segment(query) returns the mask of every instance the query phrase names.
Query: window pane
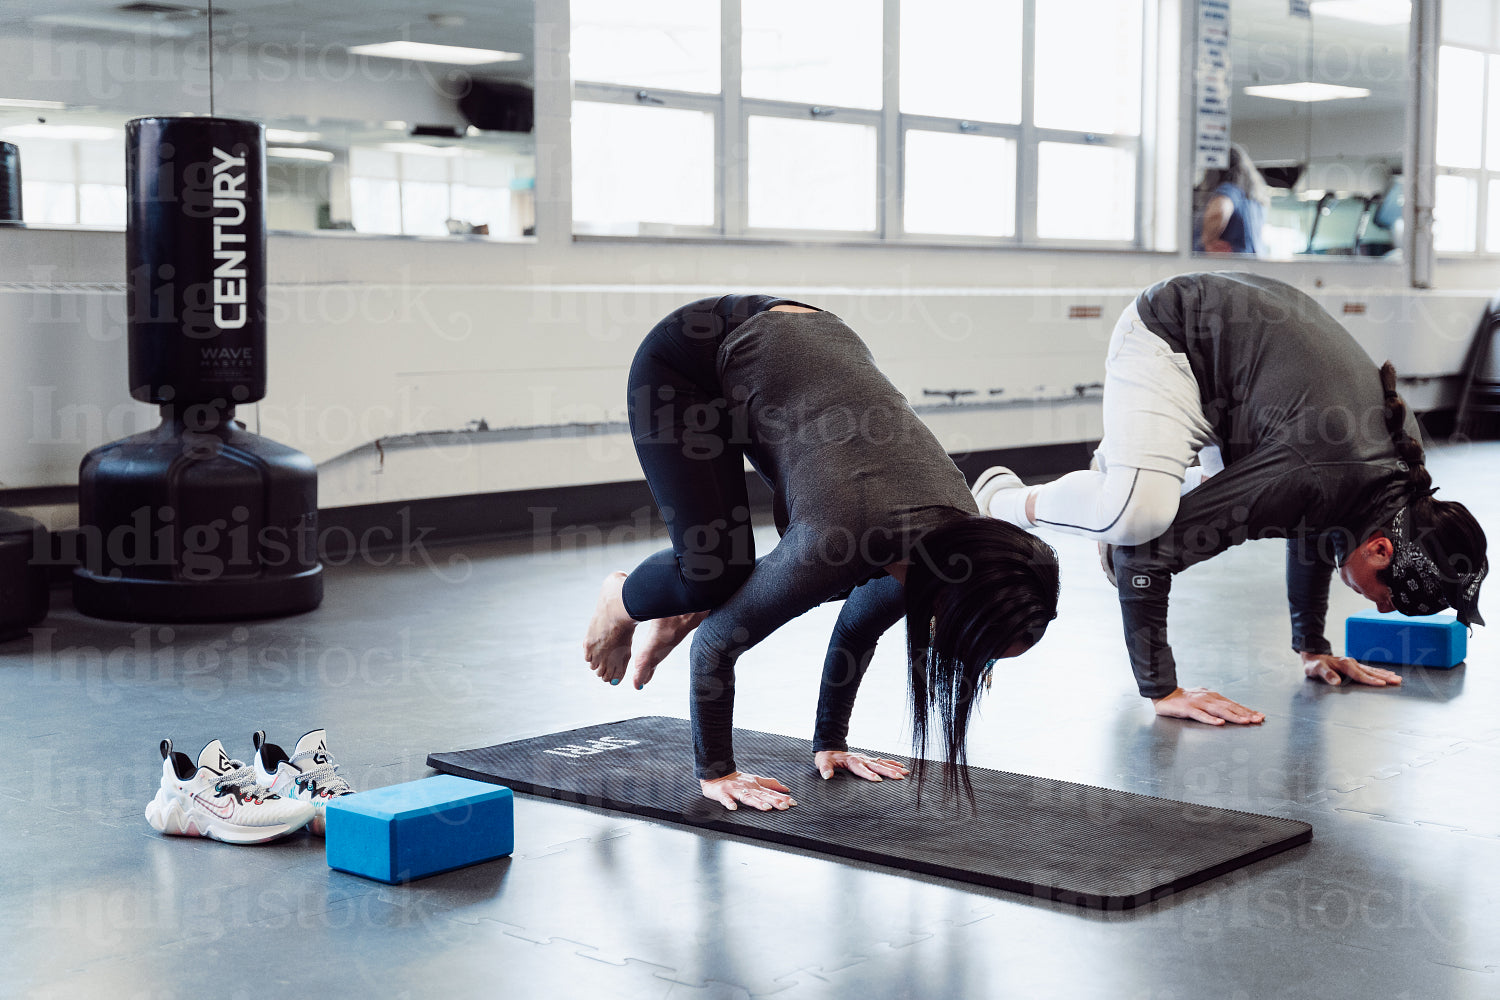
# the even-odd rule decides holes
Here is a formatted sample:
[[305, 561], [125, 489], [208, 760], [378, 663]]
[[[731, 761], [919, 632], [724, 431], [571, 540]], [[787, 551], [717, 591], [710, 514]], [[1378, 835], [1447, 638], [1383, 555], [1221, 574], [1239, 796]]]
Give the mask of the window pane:
[[446, 184], [450, 176], [450, 164], [458, 157], [459, 149], [452, 147], [422, 146], [413, 142], [412, 146], [422, 151], [399, 154], [400, 179], [404, 182], [417, 181], [428, 181]]
[[125, 226], [127, 211], [124, 185], [85, 183], [79, 186], [79, 222], [86, 225]]
[[1487, 134], [1487, 167], [1492, 170], [1500, 169], [1500, 56], [1492, 55], [1489, 58], [1489, 84]]
[[1021, 0], [903, 0], [901, 7], [900, 61], [900, 106], [904, 113], [1007, 123], [1020, 122], [1022, 45]]
[[1129, 151], [1103, 146], [1043, 142], [1038, 145], [1038, 235], [1043, 238], [1133, 241], [1136, 204], [1135, 158]]
[[1444, 46], [1440, 49], [1437, 99], [1436, 158], [1438, 163], [1446, 166], [1476, 168], [1480, 166], [1484, 56], [1477, 52]]
[[800, 0], [742, 0], [742, 90], [745, 97], [825, 104], [842, 107], [878, 109], [882, 104], [883, 17], [881, 0], [820, 0], [816, 4]]
[[1010, 236], [1015, 234], [1015, 141], [1005, 138], [914, 130], [907, 132], [904, 168], [904, 229], [910, 233], [998, 236]]
[[709, 93], [720, 92], [720, 46], [719, 3], [703, 0], [571, 0], [571, 65], [574, 80]]
[[873, 126], [754, 116], [749, 118], [749, 191], [748, 220], [751, 227], [770, 228], [874, 231], [876, 224], [876, 130]]
[[397, 181], [383, 178], [351, 176], [350, 181], [351, 209], [351, 223], [356, 231], [366, 233], [397, 234], [401, 233], [400, 200], [400, 189]]
[[[18, 145], [23, 165], [23, 181], [28, 176], [46, 177], [49, 182], [73, 182], [76, 178], [76, 141], [64, 140], [13, 137], [0, 130], [0, 138]], [[120, 158], [122, 165], [124, 159], [122, 142]]]
[[1128, 135], [1140, 134], [1141, 60], [1143, 24], [1142, 0], [1072, 0], [1068, 2], [1037, 2], [1036, 7], [1035, 123], [1040, 127]]
[[125, 181], [125, 162], [123, 134], [118, 141], [82, 141], [78, 143], [78, 179], [83, 182], [118, 185], [123, 189]]
[[641, 222], [688, 226], [713, 226], [714, 220], [715, 148], [713, 115], [696, 111], [584, 102], [573, 103], [573, 196], [575, 227], [580, 232], [637, 233]]
[[1468, 252], [1476, 249], [1477, 235], [1477, 183], [1468, 177], [1444, 175], [1435, 178], [1435, 193], [1433, 227], [1433, 244], [1435, 250], [1445, 252]]
[[1493, 179], [1489, 182], [1486, 239], [1486, 250], [1491, 253], [1500, 253], [1500, 179]]
[[516, 235], [512, 232], [511, 217], [512, 194], [509, 188], [455, 184], [452, 189], [452, 209], [454, 217], [470, 225], [487, 227], [489, 235], [496, 236]]
[[420, 235], [447, 235], [446, 221], [449, 216], [449, 189], [446, 183], [423, 181], [402, 183], [401, 191], [402, 211], [402, 231], [407, 234]]
[[22, 186], [23, 210], [26, 221], [35, 224], [73, 224], [78, 222], [75, 188], [72, 183], [32, 181], [26, 179], [26, 171], [23, 166]]

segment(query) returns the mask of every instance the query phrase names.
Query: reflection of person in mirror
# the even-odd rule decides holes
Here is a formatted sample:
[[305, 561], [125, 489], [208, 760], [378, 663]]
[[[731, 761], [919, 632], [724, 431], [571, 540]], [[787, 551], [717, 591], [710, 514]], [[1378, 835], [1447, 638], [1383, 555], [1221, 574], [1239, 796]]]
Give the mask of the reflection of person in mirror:
[[1262, 231], [1270, 198], [1267, 186], [1244, 147], [1235, 143], [1231, 147], [1227, 169], [1212, 169], [1207, 171], [1201, 190], [1209, 196], [1203, 207], [1195, 233], [1194, 251], [1259, 255], [1263, 248]]

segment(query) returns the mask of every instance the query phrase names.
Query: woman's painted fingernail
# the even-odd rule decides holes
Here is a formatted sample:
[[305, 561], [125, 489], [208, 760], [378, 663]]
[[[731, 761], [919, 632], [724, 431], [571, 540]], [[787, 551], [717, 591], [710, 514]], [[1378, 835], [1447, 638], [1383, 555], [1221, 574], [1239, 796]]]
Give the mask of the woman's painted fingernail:
[[617, 686], [620, 682], [620, 678], [616, 678], [610, 681], [611, 686]]

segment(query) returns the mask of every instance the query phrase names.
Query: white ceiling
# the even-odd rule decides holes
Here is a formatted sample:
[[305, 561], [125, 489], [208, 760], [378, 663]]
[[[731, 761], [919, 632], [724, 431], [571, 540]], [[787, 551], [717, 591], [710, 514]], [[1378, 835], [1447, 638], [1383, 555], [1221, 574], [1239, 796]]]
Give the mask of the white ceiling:
[[[520, 52], [525, 60], [477, 69], [483, 75], [530, 79], [533, 74], [533, 0], [436, 0], [430, 5], [401, 0], [230, 0], [214, 4], [214, 28], [220, 52], [225, 45], [302, 44], [321, 49], [400, 39]], [[0, 34], [29, 36], [40, 27], [33, 19], [45, 15], [79, 15], [108, 18], [122, 25], [151, 23], [152, 15], [120, 13], [119, 8], [130, 0], [0, 0]], [[128, 32], [55, 26], [48, 29], [56, 39], [73, 34], [94, 39], [131, 37]], [[206, 32], [206, 18], [163, 17], [169, 25]], [[207, 9], [207, 0], [163, 0], [174, 5]], [[462, 23], [436, 24], [428, 17], [435, 14], [460, 19]]]
[[1232, 120], [1255, 120], [1286, 117], [1294, 106], [1287, 102], [1244, 95], [1243, 88], [1249, 85], [1312, 81], [1371, 89], [1370, 97], [1314, 104], [1314, 113], [1324, 115], [1403, 111], [1406, 104], [1408, 80], [1407, 63], [1408, 25], [1380, 26], [1319, 15], [1310, 19], [1291, 16], [1289, 0], [1231, 0], [1230, 29], [1233, 91], [1231, 107]]

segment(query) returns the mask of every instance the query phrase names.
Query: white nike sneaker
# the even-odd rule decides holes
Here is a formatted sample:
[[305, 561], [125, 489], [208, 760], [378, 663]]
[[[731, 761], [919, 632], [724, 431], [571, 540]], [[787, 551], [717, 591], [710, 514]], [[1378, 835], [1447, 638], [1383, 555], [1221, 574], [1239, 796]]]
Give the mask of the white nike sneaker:
[[311, 805], [315, 810], [310, 829], [314, 835], [324, 836], [326, 826], [325, 807], [332, 798], [353, 793], [354, 789], [341, 775], [326, 746], [326, 730], [310, 731], [300, 738], [290, 756], [279, 746], [267, 743], [265, 731], [257, 731], [252, 737], [255, 747], [254, 764], [257, 780], [273, 792]]
[[200, 754], [196, 765], [183, 753], [173, 751], [171, 740], [161, 740], [160, 748], [164, 761], [160, 788], [143, 813], [153, 829], [166, 834], [205, 837], [236, 844], [264, 843], [300, 830], [312, 820], [314, 811], [311, 804], [281, 797], [256, 781], [253, 769], [241, 761], [230, 759], [219, 740], [212, 740]]

